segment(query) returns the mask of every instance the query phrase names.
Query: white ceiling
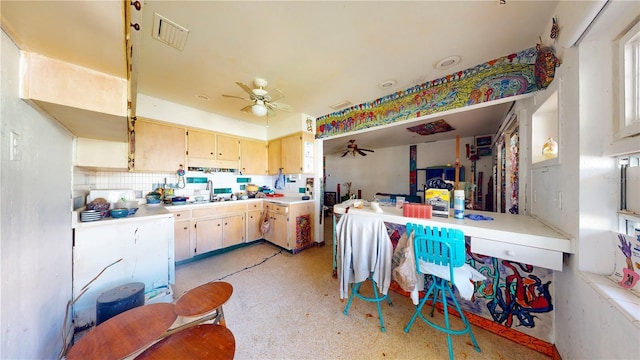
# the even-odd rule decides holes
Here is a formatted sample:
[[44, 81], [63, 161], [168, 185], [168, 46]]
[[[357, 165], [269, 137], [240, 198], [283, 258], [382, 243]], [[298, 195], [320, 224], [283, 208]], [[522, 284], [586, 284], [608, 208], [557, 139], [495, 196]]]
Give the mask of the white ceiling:
[[[267, 90], [278, 89], [286, 96], [279, 101], [291, 105], [295, 112], [317, 117], [335, 111], [329, 106], [346, 101], [358, 104], [534, 46], [545, 31], [558, 1], [529, 1], [507, 0], [503, 6], [499, 0], [485, 1], [144, 1], [141, 13], [132, 9], [133, 21], [139, 23], [139, 55], [134, 68], [137, 89], [140, 93], [247, 122], [263, 124], [266, 120], [238, 110], [250, 103], [239, 99], [227, 98], [221, 94], [246, 96], [236, 81], [251, 85], [255, 76], [268, 80]], [[125, 76], [123, 6], [122, 1], [0, 1], [3, 27], [21, 48], [112, 74]], [[508, 103], [500, 107], [437, 117], [419, 123], [445, 118], [457, 130], [447, 133], [447, 137], [480, 135], [495, 132], [508, 107]], [[356, 136], [359, 146], [367, 148], [422, 142], [404, 129], [410, 124], [404, 124], [382, 136], [369, 132], [325, 142], [326, 153], [334, 152]], [[190, 30], [184, 49], [179, 51], [151, 38], [154, 12]], [[439, 60], [454, 55], [461, 56], [462, 62], [444, 70], [437, 70], [434, 66]], [[377, 84], [394, 79], [397, 85], [381, 90]], [[287, 115], [278, 110], [272, 122]], [[205, 95], [209, 100], [199, 100], [198, 95]]]

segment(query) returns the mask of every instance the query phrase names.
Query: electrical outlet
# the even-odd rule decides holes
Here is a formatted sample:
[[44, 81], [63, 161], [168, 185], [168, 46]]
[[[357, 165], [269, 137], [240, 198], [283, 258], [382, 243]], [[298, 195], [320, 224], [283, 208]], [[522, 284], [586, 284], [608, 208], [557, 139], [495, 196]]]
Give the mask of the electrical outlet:
[[11, 161], [15, 161], [19, 160], [20, 152], [21, 152], [20, 145], [20, 135], [13, 131], [10, 134], [10, 159]]
[[562, 193], [560, 192], [558, 192], [557, 197], [557, 203], [558, 209], [562, 210]]

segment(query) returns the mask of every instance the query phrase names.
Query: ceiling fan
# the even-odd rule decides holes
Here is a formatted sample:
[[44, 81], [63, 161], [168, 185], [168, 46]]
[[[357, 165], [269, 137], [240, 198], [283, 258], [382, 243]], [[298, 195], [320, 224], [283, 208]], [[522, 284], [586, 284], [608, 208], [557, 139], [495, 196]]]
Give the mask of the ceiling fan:
[[270, 95], [268, 91], [264, 89], [267, 85], [267, 80], [260, 78], [255, 78], [253, 82], [255, 88], [252, 88], [240, 82], [236, 82], [236, 84], [249, 94], [249, 99], [243, 97], [223, 94], [224, 97], [237, 98], [247, 101], [253, 102], [254, 103], [243, 108], [240, 111], [250, 112], [255, 115], [260, 117], [269, 114], [269, 116], [275, 116], [275, 109], [287, 111], [291, 111], [292, 107], [286, 104], [275, 102], [278, 100], [284, 98], [284, 94], [277, 89], [273, 89], [274, 95]]
[[355, 144], [355, 140], [349, 140], [349, 143], [346, 150], [341, 157], [343, 157], [350, 153], [353, 156], [357, 155], [355, 154], [357, 153], [363, 156], [367, 155], [364, 151], [370, 152], [374, 152], [374, 150], [359, 148], [357, 144]]

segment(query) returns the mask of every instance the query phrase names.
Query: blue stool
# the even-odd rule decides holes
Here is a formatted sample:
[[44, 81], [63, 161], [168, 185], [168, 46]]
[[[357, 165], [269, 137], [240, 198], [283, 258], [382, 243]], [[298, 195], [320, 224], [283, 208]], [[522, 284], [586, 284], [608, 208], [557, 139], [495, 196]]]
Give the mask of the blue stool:
[[388, 295], [389, 294], [379, 295], [376, 283], [371, 276], [366, 279], [370, 280], [373, 288], [373, 297], [365, 296], [360, 293], [360, 288], [363, 282], [351, 284], [351, 293], [344, 311], [344, 315], [348, 315], [348, 311], [354, 296], [356, 296], [361, 299], [370, 302], [375, 302], [377, 306], [378, 315], [382, 333], [386, 331], [384, 324], [380, 303], [385, 300], [388, 302], [389, 306], [392, 306], [392, 303]]
[[[348, 311], [355, 296], [365, 301], [376, 303], [380, 323], [381, 331], [386, 332], [380, 304], [384, 300], [392, 307], [391, 301], [387, 293], [391, 279], [391, 265], [392, 245], [383, 221], [375, 217], [349, 214], [344, 214], [336, 226], [337, 244], [339, 263], [339, 274], [341, 290], [341, 298], [345, 298], [350, 289], [347, 304], [343, 313], [348, 316]], [[360, 292], [362, 284], [370, 280], [373, 290], [373, 296], [364, 295]]]
[[[449, 267], [449, 280], [430, 274], [434, 280], [423, 299], [419, 303], [414, 314], [404, 329], [408, 333], [415, 320], [418, 316], [429, 325], [447, 334], [449, 358], [453, 359], [453, 353], [451, 335], [460, 335], [468, 333], [477, 352], [481, 351], [473, 334], [469, 323], [458, 303], [452, 289], [455, 284], [454, 269], [464, 266], [466, 260], [464, 235], [462, 231], [454, 229], [431, 227], [408, 223], [406, 227], [408, 233], [414, 230], [414, 245], [416, 261], [416, 267], [418, 274], [425, 274], [420, 265], [420, 261]], [[422, 314], [422, 309], [426, 301], [432, 299], [431, 317], [433, 317], [433, 311], [437, 302], [443, 304], [445, 328], [436, 324]], [[450, 299], [464, 324], [464, 328], [459, 330], [451, 328], [449, 319], [448, 298]]]

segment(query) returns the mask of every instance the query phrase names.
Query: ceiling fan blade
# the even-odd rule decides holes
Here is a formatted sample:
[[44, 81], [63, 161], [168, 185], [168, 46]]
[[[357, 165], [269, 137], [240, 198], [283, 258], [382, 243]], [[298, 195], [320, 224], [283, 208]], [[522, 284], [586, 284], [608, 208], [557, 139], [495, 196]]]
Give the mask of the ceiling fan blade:
[[267, 112], [268, 116], [276, 116], [276, 112], [268, 106], [267, 107]]
[[374, 152], [374, 150], [369, 149], [365, 149], [361, 148], [359, 150], [370, 152]]
[[356, 150], [360, 155], [364, 156], [368, 155], [359, 149]]
[[235, 83], [243, 89], [243, 90], [249, 94], [252, 100], [254, 100], [256, 95], [253, 92], [251, 88], [244, 84], [239, 82], [237, 82]]
[[251, 112], [252, 108], [252, 105], [248, 105], [244, 107], [239, 111], [250, 112]]
[[267, 104], [272, 107], [276, 109], [277, 109], [290, 112], [291, 110], [292, 112], [293, 108], [291, 105], [280, 103], [272, 102], [268, 102]]
[[270, 93], [272, 94], [276, 94], [272, 96], [270, 95], [266, 95], [269, 97], [269, 101], [274, 102], [283, 98], [284, 98], [284, 94], [278, 89], [272, 89], [274, 90]]
[[239, 96], [230, 95], [222, 94], [223, 97], [234, 98], [240, 99], [248, 101], [252, 101], [251, 99], [247, 99]]
[[349, 152], [349, 150], [345, 151], [341, 157], [345, 157]]

